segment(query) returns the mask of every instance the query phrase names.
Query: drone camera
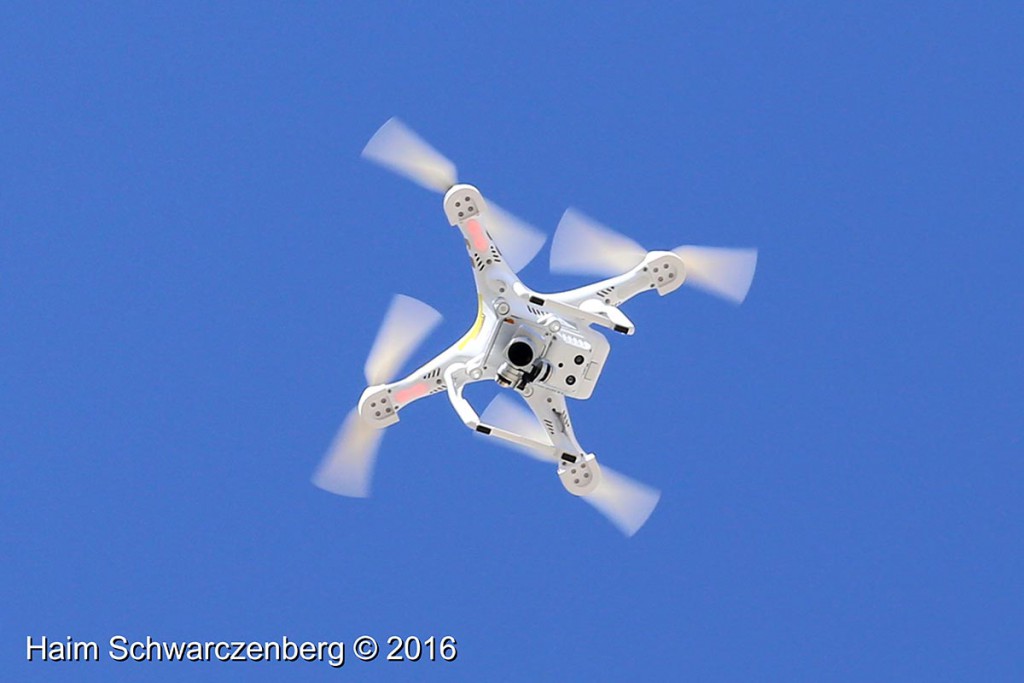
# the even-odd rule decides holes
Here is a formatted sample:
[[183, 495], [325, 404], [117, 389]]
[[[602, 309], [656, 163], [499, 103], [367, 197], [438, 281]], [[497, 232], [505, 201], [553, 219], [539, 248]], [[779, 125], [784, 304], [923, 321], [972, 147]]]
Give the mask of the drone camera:
[[527, 339], [523, 337], [517, 337], [512, 340], [506, 348], [505, 353], [506, 357], [511, 364], [518, 368], [525, 368], [531, 365], [535, 357], [535, 353], [532, 343]]

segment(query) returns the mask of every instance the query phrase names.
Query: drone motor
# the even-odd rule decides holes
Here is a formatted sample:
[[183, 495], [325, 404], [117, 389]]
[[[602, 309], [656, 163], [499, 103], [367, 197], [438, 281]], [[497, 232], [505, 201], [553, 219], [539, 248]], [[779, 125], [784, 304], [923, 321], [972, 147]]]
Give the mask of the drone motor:
[[594, 454], [584, 454], [577, 456], [566, 453], [560, 458], [557, 474], [562, 484], [569, 493], [578, 496], [584, 496], [596, 489], [601, 479], [601, 471]]

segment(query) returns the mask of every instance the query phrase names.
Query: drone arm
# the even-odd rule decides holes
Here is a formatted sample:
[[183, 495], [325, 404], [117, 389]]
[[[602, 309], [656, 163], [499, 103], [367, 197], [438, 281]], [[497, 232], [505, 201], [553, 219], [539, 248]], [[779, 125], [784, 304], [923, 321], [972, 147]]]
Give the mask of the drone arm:
[[584, 301], [593, 300], [605, 305], [616, 307], [633, 297], [645, 291], [654, 289], [661, 295], [668, 294], [678, 288], [685, 280], [685, 268], [680, 257], [672, 252], [652, 251], [642, 261], [629, 271], [623, 274], [579, 288], [549, 296], [549, 300], [556, 300], [569, 305], [580, 306]]
[[446, 387], [448, 370], [454, 366], [461, 365], [464, 359], [456, 347], [452, 347], [415, 370], [405, 377], [388, 384], [371, 387], [366, 391], [376, 397], [382, 396], [390, 399], [396, 413], [417, 400], [443, 391]]
[[538, 419], [544, 426], [554, 447], [554, 453], [558, 463], [557, 474], [562, 484], [569, 493], [578, 496], [587, 496], [596, 490], [602, 479], [601, 470], [594, 454], [585, 452], [580, 446], [575, 436], [564, 395], [545, 389], [535, 389], [530, 396], [524, 396], [528, 405]]
[[[506, 261], [505, 256], [495, 242], [496, 234], [500, 234], [501, 226], [505, 225], [506, 246], [519, 246], [521, 253], [523, 246], [522, 242], [543, 238], [528, 235], [532, 228], [514, 228], [512, 234], [508, 233], [508, 223], [515, 220], [492, 204], [485, 201], [478, 189], [471, 185], [459, 184], [450, 188], [444, 197], [444, 209], [450, 224], [461, 232], [471, 262], [478, 291], [487, 280], [496, 279], [515, 280], [515, 271], [526, 263], [519, 264], [515, 269], [512, 263]], [[527, 246], [529, 253], [528, 261], [539, 248], [538, 243], [535, 248]], [[519, 253], [520, 260], [524, 254]]]
[[546, 430], [549, 438], [554, 447], [557, 454], [563, 453], [580, 455], [584, 453], [576, 438], [569, 415], [567, 403], [564, 395], [551, 390], [535, 386], [533, 392], [528, 396], [524, 396], [525, 401], [540, 423]]

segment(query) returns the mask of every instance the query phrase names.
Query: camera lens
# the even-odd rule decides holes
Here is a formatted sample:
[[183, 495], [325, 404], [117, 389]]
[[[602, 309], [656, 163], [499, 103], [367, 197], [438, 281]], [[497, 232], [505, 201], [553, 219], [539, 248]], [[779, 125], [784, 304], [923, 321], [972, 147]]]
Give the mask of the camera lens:
[[534, 352], [532, 346], [526, 341], [522, 339], [514, 339], [508, 346], [506, 350], [506, 356], [512, 365], [521, 368], [528, 366], [534, 360]]

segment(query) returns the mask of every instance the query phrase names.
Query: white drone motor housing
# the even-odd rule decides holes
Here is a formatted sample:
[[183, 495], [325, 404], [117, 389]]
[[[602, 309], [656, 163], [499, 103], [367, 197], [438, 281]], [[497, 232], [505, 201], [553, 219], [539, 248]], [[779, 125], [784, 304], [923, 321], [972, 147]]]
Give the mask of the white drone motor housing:
[[446, 216], [453, 227], [461, 222], [477, 216], [486, 210], [486, 205], [480, 192], [476, 187], [466, 184], [457, 184], [450, 188], [445, 195], [443, 205]]
[[376, 428], [383, 428], [399, 422], [398, 410], [391, 397], [386, 385], [369, 386], [363, 393], [358, 404], [358, 413], [367, 423]]
[[584, 454], [576, 456], [566, 453], [560, 459], [557, 473], [561, 482], [568, 492], [577, 496], [584, 496], [593, 492], [601, 481], [601, 471], [594, 454]]
[[657, 251], [649, 253], [646, 259], [646, 268], [652, 283], [659, 295], [663, 296], [679, 288], [683, 283], [686, 276], [685, 267], [682, 259], [674, 252]]

